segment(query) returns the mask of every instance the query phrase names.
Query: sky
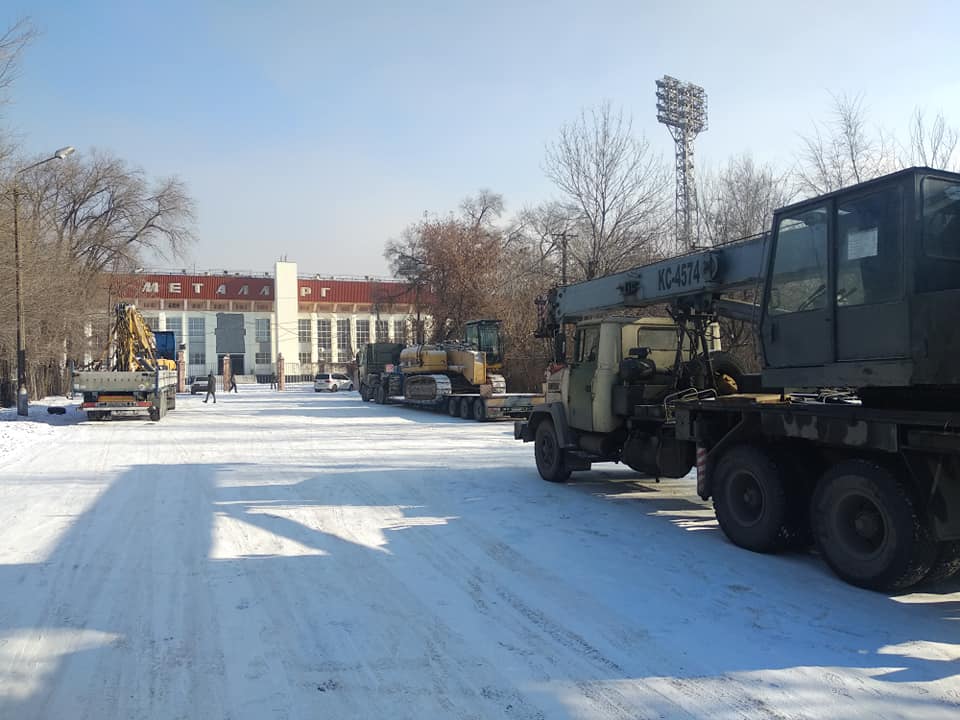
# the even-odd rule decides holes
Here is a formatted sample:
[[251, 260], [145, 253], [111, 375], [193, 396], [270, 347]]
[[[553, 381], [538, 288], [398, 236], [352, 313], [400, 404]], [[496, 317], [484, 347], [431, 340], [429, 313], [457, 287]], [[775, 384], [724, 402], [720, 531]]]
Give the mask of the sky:
[[28, 16], [40, 33], [25, 54], [0, 122], [31, 156], [69, 144], [84, 152], [108, 150], [155, 177], [177, 176], [185, 182], [197, 206], [196, 242], [185, 259], [150, 259], [155, 267], [268, 271], [281, 256], [297, 262], [302, 273], [343, 276], [389, 276], [383, 246], [426, 212], [444, 214], [481, 188], [503, 194], [508, 214], [559, 196], [542, 171], [545, 146], [584, 109], [608, 101], [633, 118], [633, 129], [669, 162], [674, 148], [666, 127], [656, 123], [655, 79], [668, 74], [707, 89], [710, 125], [695, 144], [697, 169], [713, 168], [744, 152], [785, 169], [794, 162], [800, 136], [828, 115], [832, 93], [862, 94], [873, 124], [902, 133], [914, 106], [924, 107], [960, 124], [960, 78], [952, 51], [960, 18], [960, 3], [844, 0], [687, 2], [528, 0], [362, 2], [211, 0], [5, 0], [0, 8], [0, 26]]

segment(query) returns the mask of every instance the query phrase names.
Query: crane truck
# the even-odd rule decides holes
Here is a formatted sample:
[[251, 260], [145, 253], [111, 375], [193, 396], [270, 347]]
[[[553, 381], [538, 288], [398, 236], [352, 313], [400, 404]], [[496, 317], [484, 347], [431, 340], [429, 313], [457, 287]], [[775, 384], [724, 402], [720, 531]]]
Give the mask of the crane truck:
[[[71, 370], [74, 392], [82, 394], [81, 410], [85, 410], [88, 420], [111, 420], [114, 416], [147, 414], [154, 421], [158, 421], [171, 409], [175, 408], [177, 383], [175, 338], [172, 331], [151, 331], [137, 308], [131, 304], [121, 303], [116, 306], [114, 322], [107, 347], [93, 369]], [[108, 361], [111, 344], [113, 349], [112, 358]]]
[[[515, 427], [515, 438], [533, 443], [537, 470], [546, 481], [563, 482], [597, 462], [621, 462], [648, 477], [683, 478], [696, 469], [696, 489], [702, 500], [712, 499], [719, 527], [735, 545], [761, 553], [814, 543], [832, 570], [848, 583], [887, 592], [944, 579], [960, 570], [960, 175], [926, 168], [912, 168], [775, 210], [770, 232], [551, 291], [542, 306], [538, 334], [554, 339], [555, 362], [547, 378], [546, 401]], [[721, 315], [751, 321], [762, 359], [760, 374], [751, 376], [712, 347], [713, 324]], [[665, 323], [624, 315], [626, 310], [666, 304], [670, 320]], [[567, 357], [564, 339], [567, 325], [575, 325], [573, 352]], [[737, 300], [737, 290], [756, 289], [756, 303]]]
[[508, 417], [526, 417], [535, 405], [544, 399], [541, 393], [507, 393], [504, 375], [503, 347], [500, 320], [482, 319], [465, 322], [465, 340], [430, 344], [417, 344], [397, 350], [395, 346], [382, 348], [396, 353], [384, 372], [373, 375], [365, 370], [364, 357], [373, 358], [376, 353], [369, 345], [357, 358], [360, 368], [362, 397], [374, 399], [378, 404], [397, 403], [445, 412], [452, 416], [482, 421]]

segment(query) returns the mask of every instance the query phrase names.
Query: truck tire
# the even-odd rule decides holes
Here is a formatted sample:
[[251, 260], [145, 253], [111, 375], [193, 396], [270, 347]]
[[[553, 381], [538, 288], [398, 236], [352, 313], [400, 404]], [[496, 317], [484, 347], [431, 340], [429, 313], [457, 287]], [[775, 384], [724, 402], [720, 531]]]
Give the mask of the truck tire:
[[167, 407], [168, 410], [172, 410], [176, 408], [176, 395], [173, 393], [171, 393]]
[[960, 573], [960, 541], [942, 541], [937, 544], [936, 556], [932, 567], [923, 580], [924, 584], [932, 585], [948, 579]]
[[459, 399], [455, 397], [449, 397], [447, 403], [447, 408], [448, 414], [452, 417], [459, 417], [460, 410], [459, 403]]
[[715, 471], [713, 498], [716, 516], [722, 530], [734, 544], [754, 552], [765, 553], [781, 550], [784, 545], [783, 529], [788, 519], [788, 507], [784, 476], [778, 462], [778, 456], [767, 450], [744, 445], [733, 448], [720, 458]]
[[382, 405], [386, 404], [387, 400], [387, 390], [385, 384], [381, 384], [376, 388], [375, 395], [375, 402]]
[[160, 420], [161, 416], [160, 409], [157, 407], [149, 407], [149, 416], [150, 420], [156, 422]]
[[470, 419], [472, 415], [472, 402], [470, 398], [462, 398], [460, 402], [460, 417], [463, 419]]
[[480, 422], [484, 422], [487, 418], [487, 408], [485, 400], [482, 398], [476, 398], [472, 404], [472, 416], [475, 421]]
[[835, 573], [849, 583], [866, 588], [881, 591], [899, 590], [915, 584], [927, 575], [935, 563], [937, 548], [925, 524], [918, 515], [907, 488], [890, 470], [871, 460], [855, 459], [842, 462], [827, 470], [816, 486], [812, 504], [812, 520], [815, 539], [819, 550]]
[[361, 384], [360, 389], [360, 394], [362, 402], [368, 402], [370, 399], [370, 392], [368, 386], [364, 384]]
[[560, 446], [552, 420], [545, 419], [537, 426], [534, 446], [535, 458], [538, 471], [542, 478], [550, 482], [563, 483], [569, 479], [571, 472], [565, 462], [563, 450]]

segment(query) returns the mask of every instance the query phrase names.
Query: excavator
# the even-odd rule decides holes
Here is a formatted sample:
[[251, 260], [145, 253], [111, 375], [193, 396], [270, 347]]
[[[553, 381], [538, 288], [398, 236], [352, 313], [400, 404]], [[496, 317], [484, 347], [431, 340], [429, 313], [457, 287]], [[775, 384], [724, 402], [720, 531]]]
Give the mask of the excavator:
[[368, 380], [371, 387], [376, 387], [373, 397], [377, 403], [408, 404], [447, 413], [452, 416], [483, 421], [505, 417], [525, 417], [542, 396], [530, 393], [508, 393], [502, 372], [504, 367], [501, 320], [479, 319], [465, 323], [465, 340], [413, 345], [400, 350], [396, 364], [378, 378]]
[[[682, 478], [695, 470], [698, 495], [713, 502], [719, 526], [734, 544], [756, 552], [777, 552], [814, 543], [835, 574], [855, 585], [881, 591], [901, 590], [919, 582], [934, 583], [960, 572], [960, 204], [960, 174], [918, 166], [775, 210], [768, 233], [553, 290], [543, 302], [538, 335], [554, 340], [555, 356], [544, 402], [515, 427], [515, 438], [534, 443], [535, 464], [543, 479], [560, 483], [600, 462], [622, 463], [649, 478]], [[752, 376], [718, 350], [712, 328], [721, 315], [751, 322], [762, 359], [762, 371]], [[655, 305], [665, 306], [671, 319], [665, 323], [621, 314]], [[757, 304], [736, 299], [743, 289], [757, 290]], [[564, 346], [569, 324], [575, 326], [572, 353]]]

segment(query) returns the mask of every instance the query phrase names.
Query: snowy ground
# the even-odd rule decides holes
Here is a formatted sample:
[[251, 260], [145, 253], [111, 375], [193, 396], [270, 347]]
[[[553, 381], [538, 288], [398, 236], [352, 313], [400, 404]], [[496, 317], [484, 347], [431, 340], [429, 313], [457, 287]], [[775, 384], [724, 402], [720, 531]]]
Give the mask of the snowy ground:
[[356, 393], [330, 395], [242, 386], [238, 395], [221, 395], [216, 406], [187, 395], [159, 425], [140, 419], [83, 424], [77, 411], [54, 417], [35, 403], [27, 421], [4, 410], [0, 424], [0, 718], [35, 718], [417, 718], [960, 718], [960, 583], [929, 593], [888, 597], [845, 586], [813, 556], [760, 556], [728, 544], [688, 482], [638, 484], [618, 468], [594, 472], [569, 486], [552, 486], [537, 477], [530, 446], [513, 441], [511, 424], [477, 424], [402, 408], [361, 403]]

